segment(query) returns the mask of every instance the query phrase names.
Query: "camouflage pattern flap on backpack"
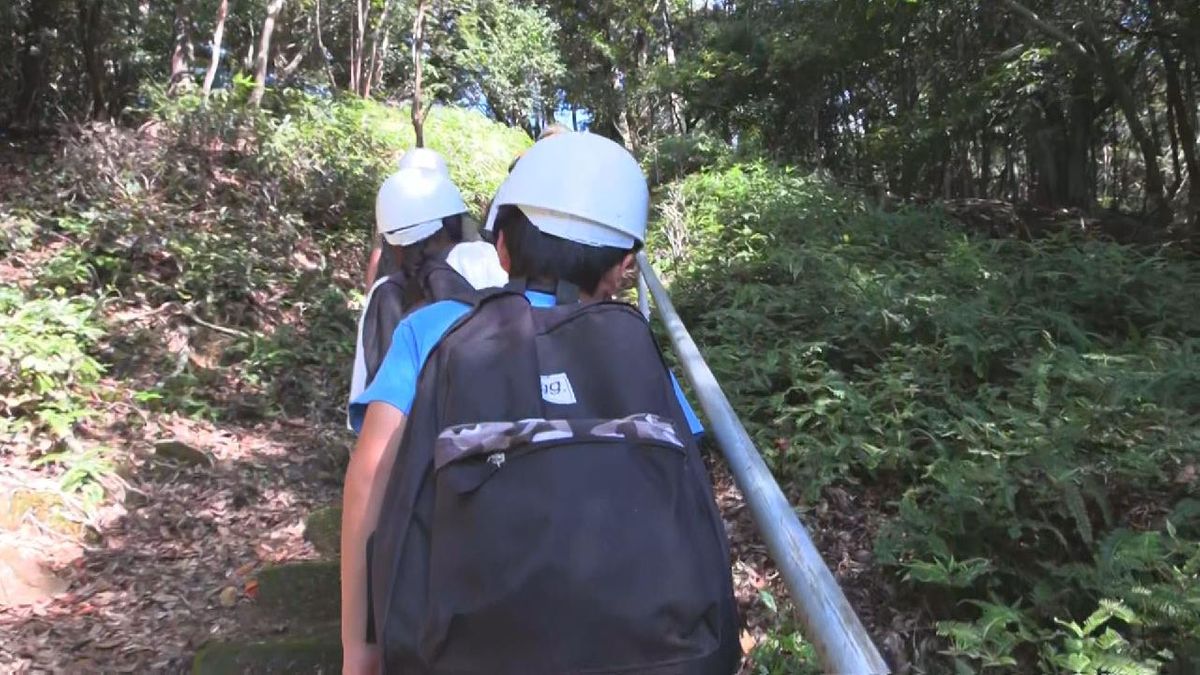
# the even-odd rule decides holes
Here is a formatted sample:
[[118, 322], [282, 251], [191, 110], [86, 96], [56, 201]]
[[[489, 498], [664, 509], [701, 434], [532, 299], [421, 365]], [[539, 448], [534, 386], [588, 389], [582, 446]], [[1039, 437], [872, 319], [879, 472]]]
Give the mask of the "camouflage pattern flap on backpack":
[[450, 463], [473, 456], [509, 451], [522, 446], [556, 441], [571, 440], [578, 442], [621, 440], [641, 440], [669, 445], [682, 450], [685, 446], [670, 420], [651, 414], [637, 414], [621, 419], [612, 420], [594, 419], [527, 419], [510, 422], [490, 422], [460, 425], [448, 428], [440, 434], [435, 446], [435, 465], [438, 470]]

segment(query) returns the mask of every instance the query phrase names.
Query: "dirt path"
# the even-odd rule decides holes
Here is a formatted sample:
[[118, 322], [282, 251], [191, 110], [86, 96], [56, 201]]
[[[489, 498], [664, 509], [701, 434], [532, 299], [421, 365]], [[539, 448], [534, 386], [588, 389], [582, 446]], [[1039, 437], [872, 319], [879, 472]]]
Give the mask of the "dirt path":
[[[0, 609], [0, 672], [188, 672], [197, 649], [209, 641], [269, 637], [274, 628], [248, 621], [246, 609], [255, 605], [256, 574], [269, 565], [317, 559], [319, 555], [303, 537], [304, 521], [312, 510], [336, 502], [339, 495], [342, 458], [349, 448], [349, 435], [339, 429], [315, 430], [296, 420], [252, 427], [220, 427], [171, 417], [148, 425], [127, 443], [136, 460], [127, 475], [123, 505], [109, 509], [101, 521], [84, 527], [82, 544], [39, 523], [35, 513], [3, 535], [10, 543], [38, 553], [67, 588], [62, 594], [30, 605]], [[763, 590], [782, 598], [783, 592], [736, 489], [725, 472], [717, 468], [718, 495], [738, 560], [733, 567], [739, 601], [746, 623], [742, 645], [752, 648], [779, 620], [762, 605]], [[155, 456], [154, 440], [169, 437], [212, 458], [211, 466]], [[6, 469], [9, 482], [22, 480], [17, 471]], [[27, 471], [24, 482], [36, 481], [36, 471]]]
[[[278, 423], [250, 428], [223, 428], [175, 419], [145, 426], [141, 438], [128, 440], [137, 460], [130, 473], [123, 506], [107, 514], [107, 522], [85, 529], [85, 543], [73, 546], [69, 538], [40, 526], [33, 513], [5, 536], [30, 550], [61, 552], [47, 561], [68, 585], [65, 594], [27, 606], [0, 610], [0, 672], [186, 672], [197, 648], [210, 639], [251, 634], [259, 627], [242, 625], [238, 605], [253, 603], [255, 573], [267, 564], [315, 558], [315, 552], [302, 536], [304, 518], [313, 508], [332, 502], [339, 492], [340, 456], [348, 449], [345, 433], [313, 431], [298, 423]], [[213, 466], [194, 465], [152, 456], [153, 440], [169, 435], [212, 457]]]

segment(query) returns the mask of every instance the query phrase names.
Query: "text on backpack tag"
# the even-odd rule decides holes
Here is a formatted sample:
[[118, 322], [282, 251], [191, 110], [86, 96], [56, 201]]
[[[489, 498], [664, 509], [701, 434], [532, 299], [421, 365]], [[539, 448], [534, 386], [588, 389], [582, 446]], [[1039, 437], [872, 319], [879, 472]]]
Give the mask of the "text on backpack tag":
[[541, 389], [543, 401], [557, 405], [574, 405], [577, 401], [571, 384], [565, 372], [541, 376]]

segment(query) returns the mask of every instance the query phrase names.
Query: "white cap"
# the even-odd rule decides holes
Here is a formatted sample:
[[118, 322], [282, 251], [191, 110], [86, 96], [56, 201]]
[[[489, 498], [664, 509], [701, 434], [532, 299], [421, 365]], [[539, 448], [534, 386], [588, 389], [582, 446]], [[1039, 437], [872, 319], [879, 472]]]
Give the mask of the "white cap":
[[649, 205], [649, 190], [639, 164], [623, 146], [600, 136], [583, 132], [571, 132], [551, 136], [534, 144], [521, 158], [499, 189], [490, 209], [484, 229], [492, 232], [499, 206], [516, 205], [533, 225], [545, 233], [587, 245], [632, 248], [635, 242], [644, 242]]
[[458, 189], [448, 177], [426, 169], [406, 168], [395, 173], [386, 180], [377, 193], [376, 206], [377, 231], [393, 246], [407, 246], [418, 242], [436, 233], [442, 226], [442, 218], [467, 212], [467, 208]]
[[428, 170], [446, 176], [450, 176], [447, 164], [443, 157], [437, 152], [428, 148], [412, 148], [403, 154], [397, 163], [400, 170], [412, 168]]

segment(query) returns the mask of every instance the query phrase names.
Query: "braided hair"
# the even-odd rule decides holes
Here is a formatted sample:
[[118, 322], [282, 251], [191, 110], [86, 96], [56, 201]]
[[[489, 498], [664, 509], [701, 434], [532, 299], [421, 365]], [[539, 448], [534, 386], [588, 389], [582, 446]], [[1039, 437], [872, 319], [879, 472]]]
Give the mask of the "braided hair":
[[408, 312], [426, 302], [425, 291], [420, 281], [419, 274], [426, 263], [444, 253], [455, 245], [463, 241], [463, 214], [454, 214], [442, 218], [442, 228], [432, 235], [416, 243], [401, 248], [402, 261], [400, 271], [405, 281], [404, 306]]

